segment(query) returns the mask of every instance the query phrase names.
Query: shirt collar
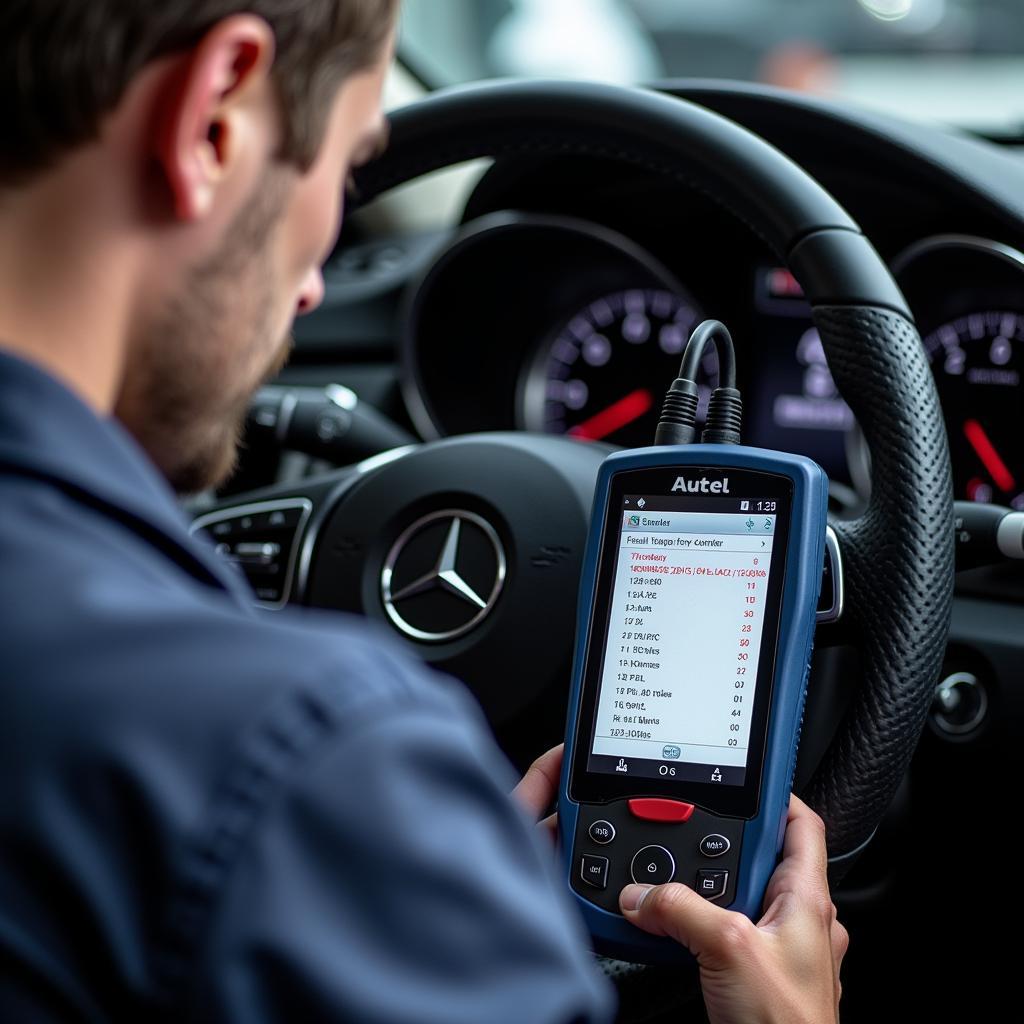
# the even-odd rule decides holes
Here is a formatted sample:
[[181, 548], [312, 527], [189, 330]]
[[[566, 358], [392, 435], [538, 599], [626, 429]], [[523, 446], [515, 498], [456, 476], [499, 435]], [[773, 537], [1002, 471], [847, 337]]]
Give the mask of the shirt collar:
[[171, 488], [138, 444], [114, 418], [100, 417], [65, 385], [35, 365], [0, 349], [0, 466], [37, 477], [46, 478], [107, 507], [112, 512], [158, 532], [209, 577], [242, 600], [246, 595], [242, 582], [208, 545], [189, 535], [189, 523]]

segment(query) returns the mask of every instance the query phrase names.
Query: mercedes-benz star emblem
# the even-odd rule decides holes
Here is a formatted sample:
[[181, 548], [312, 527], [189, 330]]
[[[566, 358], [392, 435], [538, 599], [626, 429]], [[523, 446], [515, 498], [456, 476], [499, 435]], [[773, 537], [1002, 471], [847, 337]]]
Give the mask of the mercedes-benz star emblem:
[[384, 608], [390, 620], [405, 635], [420, 641], [439, 642], [455, 639], [477, 626], [492, 610], [503, 588], [507, 569], [505, 553], [497, 533], [487, 521], [474, 513], [458, 510], [443, 510], [418, 519], [398, 537], [386, 557], [381, 578], [381, 589]]

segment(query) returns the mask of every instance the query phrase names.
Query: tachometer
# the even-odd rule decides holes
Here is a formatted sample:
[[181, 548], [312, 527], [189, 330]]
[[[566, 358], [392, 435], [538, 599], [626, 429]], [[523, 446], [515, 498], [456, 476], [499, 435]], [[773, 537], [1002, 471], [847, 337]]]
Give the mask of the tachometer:
[[956, 497], [982, 502], [992, 501], [1024, 511], [1024, 439], [1022, 435], [1021, 375], [1024, 370], [1024, 313], [1002, 309], [972, 313], [941, 325], [923, 339], [934, 373], [949, 433]]
[[[539, 351], [522, 385], [520, 402], [523, 424], [527, 429], [573, 436], [583, 440], [600, 440], [630, 447], [652, 444], [662, 398], [678, 371], [682, 352], [691, 333], [702, 318], [692, 298], [666, 290], [634, 289], [603, 296], [570, 318]], [[712, 347], [702, 362], [700, 379], [702, 415], [712, 388], [718, 383], [717, 356]]]

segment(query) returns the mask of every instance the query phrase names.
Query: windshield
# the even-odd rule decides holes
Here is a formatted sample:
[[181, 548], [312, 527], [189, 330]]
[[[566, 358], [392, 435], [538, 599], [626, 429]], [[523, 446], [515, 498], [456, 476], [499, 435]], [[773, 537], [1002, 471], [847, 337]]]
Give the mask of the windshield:
[[432, 85], [441, 86], [494, 77], [519, 76], [586, 78], [633, 84], [670, 77], [739, 79], [767, 83], [857, 102], [914, 119], [936, 121], [986, 132], [1019, 135], [1024, 125], [1024, 0], [405, 0], [402, 51], [410, 67]]

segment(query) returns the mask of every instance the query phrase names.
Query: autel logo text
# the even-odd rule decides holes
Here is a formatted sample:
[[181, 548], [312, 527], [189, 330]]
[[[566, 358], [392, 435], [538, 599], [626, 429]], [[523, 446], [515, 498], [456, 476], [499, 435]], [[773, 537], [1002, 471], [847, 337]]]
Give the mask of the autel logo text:
[[702, 493], [729, 494], [729, 481], [728, 477], [713, 482], [706, 477], [698, 479], [687, 480], [683, 477], [678, 477], [671, 490], [675, 492]]

